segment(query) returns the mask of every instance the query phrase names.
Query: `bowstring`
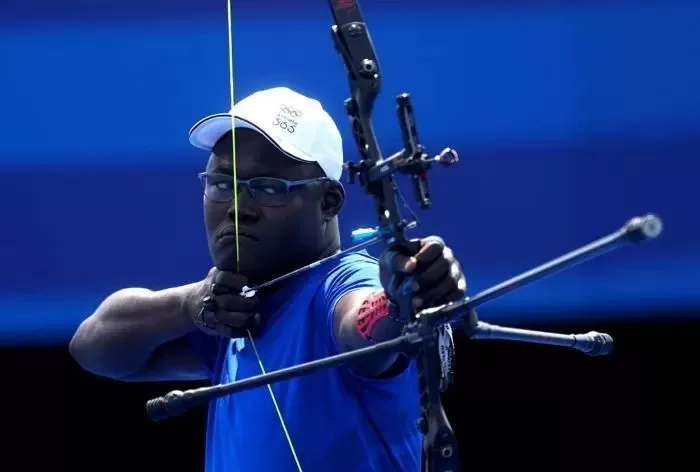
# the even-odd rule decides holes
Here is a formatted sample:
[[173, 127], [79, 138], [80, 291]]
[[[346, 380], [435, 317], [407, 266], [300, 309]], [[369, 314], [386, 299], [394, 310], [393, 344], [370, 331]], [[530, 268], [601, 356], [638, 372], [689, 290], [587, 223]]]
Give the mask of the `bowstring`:
[[[233, 196], [234, 216], [236, 263], [237, 272], [240, 273], [240, 263], [238, 211], [238, 193], [237, 176], [235, 126], [235, 119], [233, 111], [234, 103], [234, 80], [233, 57], [233, 36], [232, 7], [231, 0], [227, 0], [228, 51], [229, 81], [230, 99], [231, 121], [232, 161], [233, 183]], [[270, 384], [267, 384], [268, 391], [296, 465], [298, 472], [303, 472], [300, 462], [287, 427], [281, 412], [280, 408]], [[267, 374], [250, 330], [247, 330], [248, 337], [259, 365], [262, 375]]]

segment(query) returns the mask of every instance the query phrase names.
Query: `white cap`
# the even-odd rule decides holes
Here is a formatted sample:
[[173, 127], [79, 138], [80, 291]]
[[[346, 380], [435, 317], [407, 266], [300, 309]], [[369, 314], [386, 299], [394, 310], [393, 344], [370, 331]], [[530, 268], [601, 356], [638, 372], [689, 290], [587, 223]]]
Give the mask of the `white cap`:
[[189, 130], [189, 140], [193, 146], [210, 151], [216, 142], [233, 128], [231, 116], [235, 116], [235, 128], [248, 128], [258, 131], [283, 152], [291, 157], [304, 162], [316, 162], [330, 179], [340, 180], [343, 168], [343, 158], [342, 139], [336, 124], [318, 101], [305, 96], [286, 87], [277, 87], [256, 92], [236, 103], [230, 112], [211, 115], [200, 120]]

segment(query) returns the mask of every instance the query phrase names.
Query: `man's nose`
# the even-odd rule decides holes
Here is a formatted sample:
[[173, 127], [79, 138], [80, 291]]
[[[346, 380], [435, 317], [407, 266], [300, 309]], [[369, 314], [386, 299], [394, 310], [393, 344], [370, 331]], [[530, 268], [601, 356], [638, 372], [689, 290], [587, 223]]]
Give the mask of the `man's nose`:
[[240, 185], [237, 197], [237, 202], [233, 200], [232, 201], [227, 213], [230, 220], [234, 221], [236, 217], [236, 206], [237, 204], [238, 218], [239, 221], [243, 221], [254, 222], [260, 220], [260, 214], [257, 208], [257, 204], [252, 198], [249, 191], [242, 185]]

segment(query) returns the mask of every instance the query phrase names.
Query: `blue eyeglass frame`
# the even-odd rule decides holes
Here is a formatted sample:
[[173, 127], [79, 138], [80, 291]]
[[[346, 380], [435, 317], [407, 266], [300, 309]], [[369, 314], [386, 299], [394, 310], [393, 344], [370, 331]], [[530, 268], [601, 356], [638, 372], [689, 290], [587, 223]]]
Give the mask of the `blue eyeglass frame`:
[[[251, 190], [249, 183], [258, 180], [271, 180], [284, 183], [286, 189], [285, 196], [288, 196], [293, 188], [303, 186], [311, 183], [332, 180], [327, 177], [321, 177], [299, 180], [290, 180], [274, 177], [256, 177], [249, 179], [236, 179], [237, 184], [245, 186], [251, 197], [259, 201], [254, 190]], [[231, 177], [231, 183], [233, 183], [233, 176], [228, 174], [204, 172], [199, 172], [198, 177], [205, 190], [205, 195], [208, 199], [212, 199], [206, 194], [206, 187], [205, 178], [213, 176]], [[230, 198], [223, 200], [211, 200], [213, 201], [222, 203], [230, 201], [233, 199], [233, 192], [231, 192]], [[280, 205], [284, 204], [284, 202], [279, 204]], [[268, 203], [266, 206], [270, 206]]]

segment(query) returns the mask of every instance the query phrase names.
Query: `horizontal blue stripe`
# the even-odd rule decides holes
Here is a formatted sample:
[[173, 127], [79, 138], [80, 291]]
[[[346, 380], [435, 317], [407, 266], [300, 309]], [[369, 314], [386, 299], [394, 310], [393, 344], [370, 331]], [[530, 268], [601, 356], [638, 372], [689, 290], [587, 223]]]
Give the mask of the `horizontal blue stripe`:
[[[4, 0], [0, 5], [0, 23], [4, 22], [16, 25], [19, 21], [29, 23], [44, 20], [55, 22], [72, 22], [90, 20], [106, 20], [141, 18], [185, 18], [189, 19], [198, 15], [225, 15], [226, 2], [218, 0], [200, 0], [196, 1], [182, 0], [163, 1], [151, 0], [145, 2], [138, 0], [104, 0], [97, 2], [90, 0], [65, 0], [58, 2], [47, 0], [36, 0], [29, 2], [18, 0]], [[369, 14], [379, 10], [400, 12], [407, 9], [420, 10], [443, 8], [471, 11], [483, 9], [491, 10], [556, 8], [561, 9], [571, 8], [630, 5], [638, 7], [646, 4], [667, 6], [674, 4], [691, 3], [691, 0], [668, 0], [664, 2], [656, 0], [503, 0], [413, 0], [389, 1], [359, 0], [360, 7]], [[254, 13], [268, 17], [283, 14], [288, 15], [294, 13], [303, 15], [320, 10], [330, 16], [330, 11], [327, 0], [298, 0], [294, 1], [270, 0], [263, 2], [248, 0], [231, 0], [235, 12], [239, 14]]]
[[[560, 143], [604, 139], [672, 139], [700, 134], [700, 94], [695, 93], [700, 76], [698, 63], [687, 58], [700, 57], [696, 26], [700, 20], [699, 6], [676, 5], [665, 8], [614, 6], [582, 8], [575, 12], [560, 8], [532, 11], [524, 9], [486, 11], [469, 14], [457, 10], [379, 11], [374, 14], [372, 33], [386, 78], [375, 115], [376, 128], [383, 145], [392, 148], [400, 144], [392, 97], [403, 91], [412, 92], [420, 134], [427, 145], [438, 146], [457, 138], [475, 147], [518, 145], [523, 142]], [[0, 36], [0, 47], [6, 67], [0, 75], [0, 90], [4, 90], [0, 165], [36, 164], [129, 165], [146, 159], [165, 163], [202, 158], [187, 142], [187, 129], [202, 116], [228, 108], [227, 50], [225, 17], [177, 21], [115, 22], [77, 25], [60, 23], [5, 31]], [[290, 23], [283, 17], [249, 18], [235, 26], [236, 99], [258, 89], [283, 84], [320, 98], [338, 122], [353, 155], [343, 101], [348, 93], [340, 58], [333, 49], [325, 13], [319, 11]], [[405, 24], [423, 24], [420, 37], [405, 39]], [[108, 162], [103, 150], [106, 145], [120, 159]]]

